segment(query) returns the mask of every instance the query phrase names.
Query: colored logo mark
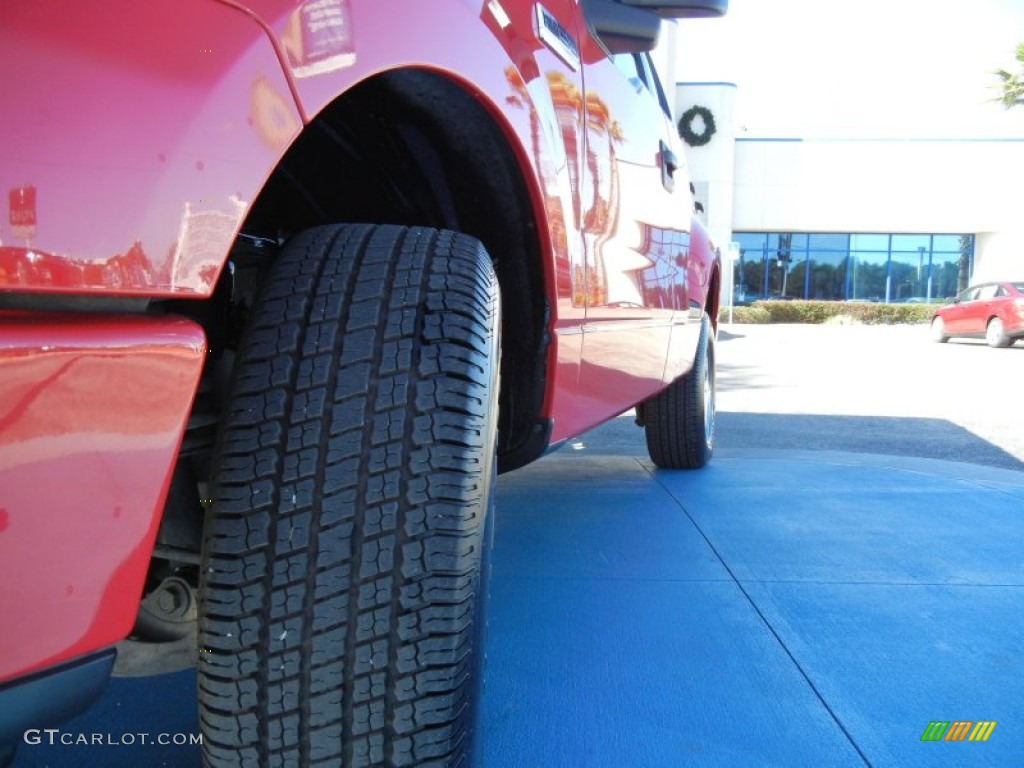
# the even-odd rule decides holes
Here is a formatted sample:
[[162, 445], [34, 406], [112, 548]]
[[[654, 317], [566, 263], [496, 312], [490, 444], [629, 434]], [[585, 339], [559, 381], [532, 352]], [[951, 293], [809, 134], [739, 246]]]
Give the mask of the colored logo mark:
[[987, 741], [991, 735], [997, 723], [996, 721], [931, 721], [921, 737], [920, 741]]

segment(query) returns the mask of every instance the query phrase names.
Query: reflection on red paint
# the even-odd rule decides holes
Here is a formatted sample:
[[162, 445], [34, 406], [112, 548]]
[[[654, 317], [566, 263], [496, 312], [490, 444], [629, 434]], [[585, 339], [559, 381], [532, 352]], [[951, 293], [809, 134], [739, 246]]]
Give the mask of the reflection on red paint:
[[70, 283], [99, 288], [116, 288], [155, 278], [154, 269], [140, 242], [136, 242], [123, 252], [104, 261], [90, 262], [44, 252], [34, 248], [0, 247], [0, 287], [31, 286], [37, 288], [66, 285]]
[[220, 259], [230, 243], [238, 223], [246, 208], [245, 202], [233, 196], [228, 199], [225, 209], [195, 209], [189, 202], [183, 206], [177, 238], [157, 268], [139, 240], [123, 251], [105, 260], [89, 261], [68, 256], [49, 253], [30, 247], [0, 246], [0, 288], [31, 287], [35, 289], [50, 287], [61, 288], [72, 285], [88, 288], [122, 289], [143, 284], [159, 284], [179, 288], [214, 285], [218, 272]]
[[36, 235], [36, 190], [34, 186], [26, 186], [9, 190], [9, 218], [12, 237], [19, 239], [29, 240]]
[[[581, 249], [569, 247], [570, 232], [578, 233], [580, 221], [579, 175], [580, 129], [583, 113], [580, 90], [566, 75], [558, 71], [548, 72], [543, 81], [535, 79], [528, 83], [519, 70], [510, 66], [504, 70], [512, 94], [506, 97], [506, 104], [523, 109], [529, 108], [530, 140], [529, 147], [542, 181], [545, 194], [543, 200], [554, 257], [556, 296], [572, 296], [572, 306], [583, 308], [583, 293], [577, 289], [577, 275], [582, 275], [582, 263], [577, 257]], [[543, 141], [545, 133], [540, 109], [546, 96], [553, 108], [550, 118], [554, 123], [551, 128], [556, 134], [548, 136], [549, 144]], [[557, 154], [550, 147], [551, 139], [562, 142], [564, 166], [555, 167]], [[547, 86], [547, 93], [535, 96], [530, 89]], [[567, 210], [572, 212], [572, 222], [566, 220]]]
[[195, 285], [213, 285], [219, 271], [219, 258], [227, 249], [234, 236], [235, 228], [246, 210], [247, 204], [235, 196], [229, 196], [227, 210], [213, 209], [194, 210], [190, 203], [185, 204], [175, 248], [168, 261], [170, 272], [170, 283], [172, 287]]
[[281, 34], [281, 41], [292, 74], [299, 78], [331, 72], [353, 65], [356, 59], [351, 11], [347, 0], [307, 0], [292, 12]]
[[271, 149], [280, 150], [286, 147], [301, 127], [298, 119], [294, 113], [294, 108], [288, 96], [276, 90], [265, 77], [257, 77], [252, 84], [250, 121], [263, 144]]
[[[5, 209], [0, 220], [0, 289], [44, 293], [128, 295], [152, 297], [209, 295], [244, 215], [230, 196], [252, 201], [268, 174], [302, 126], [275, 47], [262, 28], [239, 9], [208, 0], [108, 0], [100, 9], [93, 3], [0, 2], [0, 50], [11, 65], [0, 69], [0, 87], [7, 113], [0, 121], [0, 185]], [[177, 239], [199, 227], [211, 237], [202, 244]], [[215, 223], [195, 221], [193, 217], [215, 210]]]
[[200, 327], [178, 318], [67, 316], [0, 312], [0, 582], [0, 602], [4, 615], [18, 617], [0, 636], [0, 681], [122, 640], [132, 626], [161, 510], [193, 393], [205, 356], [205, 341]]
[[519, 30], [533, 30], [532, 13], [532, 5], [521, 3], [515, 3], [507, 9], [495, 0], [485, 0], [481, 10], [480, 19], [504, 48], [513, 66], [506, 68], [506, 75], [513, 73], [523, 86], [539, 77], [540, 71], [534, 54], [542, 45], [534, 34], [524, 35]]

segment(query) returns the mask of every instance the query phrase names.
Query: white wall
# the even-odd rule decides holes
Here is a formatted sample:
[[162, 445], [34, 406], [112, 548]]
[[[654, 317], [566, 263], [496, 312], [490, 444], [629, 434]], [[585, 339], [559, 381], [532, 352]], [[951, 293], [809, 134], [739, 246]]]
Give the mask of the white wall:
[[1014, 189], [1024, 180], [1024, 141], [776, 140], [741, 139], [736, 143], [735, 206], [733, 225], [738, 230], [904, 232], [948, 233], [998, 231], [1016, 222], [1021, 206]]
[[716, 130], [707, 144], [694, 148], [682, 141], [689, 172], [697, 191], [696, 200], [704, 206], [705, 212], [703, 218], [716, 244], [724, 249], [731, 238], [734, 204], [734, 164], [736, 153], [734, 107], [736, 86], [729, 83], [684, 83], [678, 85], [676, 104], [676, 125], [684, 112], [694, 105], [706, 107], [713, 114]]
[[1024, 180], [1024, 141], [1000, 140], [771, 140], [741, 139], [736, 141], [734, 231], [753, 231], [926, 233], [977, 234], [975, 279], [1024, 274], [1024, 206], [1017, 191]]
[[1024, 279], [1024, 147], [1024, 139], [934, 140], [862, 139], [760, 139], [737, 135], [734, 119], [735, 86], [727, 83], [678, 83], [676, 89], [676, 120], [694, 103], [710, 108], [715, 116], [718, 132], [705, 147], [685, 147], [690, 172], [707, 212], [706, 222], [723, 251], [734, 231], [975, 234], [975, 281], [999, 278]]
[[972, 277], [974, 282], [994, 280], [1024, 280], [1024, 229], [1014, 229], [997, 232], [982, 232], [977, 234], [975, 244], [975, 269]]

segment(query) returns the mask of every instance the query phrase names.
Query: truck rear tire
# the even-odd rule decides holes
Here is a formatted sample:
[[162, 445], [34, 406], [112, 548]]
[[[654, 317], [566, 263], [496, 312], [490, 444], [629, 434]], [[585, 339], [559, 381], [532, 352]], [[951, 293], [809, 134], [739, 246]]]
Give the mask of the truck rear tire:
[[393, 226], [337, 225], [310, 229], [289, 241], [273, 266], [240, 347], [213, 468], [214, 501], [205, 525], [200, 590], [199, 699], [204, 761], [211, 766], [471, 765], [481, 673], [487, 519], [492, 505], [495, 460], [500, 312], [496, 277], [482, 244], [470, 237], [447, 231]]
[[651, 459], [659, 467], [677, 469], [696, 469], [704, 466], [712, 458], [715, 435], [715, 354], [714, 333], [709, 316], [705, 313], [702, 318], [697, 352], [693, 366], [688, 373], [673, 382], [666, 388], [640, 405], [648, 452]]

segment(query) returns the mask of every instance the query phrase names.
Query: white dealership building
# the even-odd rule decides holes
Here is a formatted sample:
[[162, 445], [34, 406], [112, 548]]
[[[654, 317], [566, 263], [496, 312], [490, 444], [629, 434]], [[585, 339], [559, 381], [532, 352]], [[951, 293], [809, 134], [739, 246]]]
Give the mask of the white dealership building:
[[1000, 279], [1024, 280], [1024, 209], [1018, 189], [1024, 180], [1024, 139], [856, 139], [760, 138], [737, 131], [734, 109], [738, 89], [730, 83], [679, 83], [676, 89], [676, 122], [691, 141], [684, 144], [696, 192], [706, 222], [726, 258], [730, 242], [735, 263], [733, 291], [739, 301], [768, 297], [905, 302], [950, 296], [964, 283]]

